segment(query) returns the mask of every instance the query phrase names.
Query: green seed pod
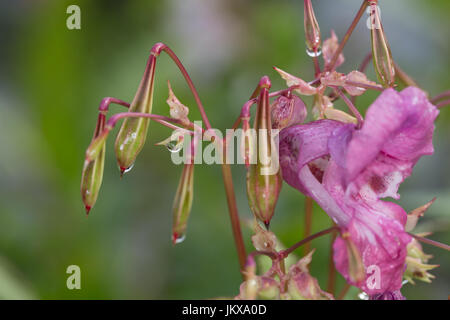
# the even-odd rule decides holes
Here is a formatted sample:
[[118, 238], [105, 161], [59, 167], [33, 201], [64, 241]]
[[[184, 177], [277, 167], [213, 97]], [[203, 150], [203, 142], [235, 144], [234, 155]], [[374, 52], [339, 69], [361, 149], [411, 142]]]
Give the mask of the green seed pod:
[[187, 223], [190, 213], [192, 205], [193, 199], [193, 191], [194, 169], [194, 163], [190, 163], [184, 165], [181, 178], [177, 189], [176, 194], [173, 205], [173, 217], [172, 240], [174, 244], [182, 242], [185, 238]]
[[316, 56], [320, 55], [321, 51], [321, 37], [319, 25], [316, 19], [312, 5], [310, 0], [304, 0], [304, 18], [305, 40], [307, 48], [307, 53], [311, 56]]
[[[115, 150], [118, 163], [121, 173], [123, 173], [130, 169], [134, 163], [137, 156], [142, 149], [145, 143], [150, 119], [146, 118], [128, 118], [123, 121], [115, 143]], [[155, 67], [156, 55], [152, 52], [148, 61], [144, 74], [137, 92], [129, 108], [129, 112], [151, 113], [153, 96]]]
[[256, 131], [257, 140], [256, 143], [256, 164], [250, 164], [247, 174], [247, 193], [250, 207], [255, 217], [264, 223], [268, 227], [274, 211], [282, 185], [282, 179], [278, 161], [278, 153], [271, 132], [272, 127], [269, 100], [269, 94], [270, 82], [267, 77], [262, 77], [260, 84], [262, 89], [259, 98], [254, 127]]
[[373, 60], [374, 66], [378, 80], [385, 87], [393, 87], [395, 80], [395, 68], [390, 47], [385, 34], [381, 21], [380, 15], [377, 4], [377, 1], [371, 1], [369, 9], [370, 11], [370, 21], [371, 37]]
[[98, 119], [97, 125], [95, 130], [93, 139], [86, 152], [86, 157], [82, 173], [81, 186], [81, 193], [87, 215], [96, 202], [103, 176], [105, 154], [105, 144], [107, 133], [103, 130], [105, 125], [105, 115], [100, 112]]

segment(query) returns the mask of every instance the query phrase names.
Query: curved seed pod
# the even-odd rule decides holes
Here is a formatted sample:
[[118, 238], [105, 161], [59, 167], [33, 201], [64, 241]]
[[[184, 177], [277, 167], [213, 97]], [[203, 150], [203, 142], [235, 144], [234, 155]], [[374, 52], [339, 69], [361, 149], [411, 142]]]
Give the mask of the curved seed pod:
[[172, 240], [174, 244], [182, 242], [185, 238], [187, 223], [190, 213], [192, 205], [193, 199], [193, 188], [194, 170], [194, 166], [193, 162], [188, 164], [185, 164], [183, 169], [182, 174], [177, 190], [173, 205], [173, 219]]
[[286, 127], [296, 124], [301, 124], [305, 119], [307, 115], [307, 110], [305, 105], [301, 99], [295, 95], [291, 95], [289, 98], [285, 96], [279, 96], [274, 102], [271, 107], [272, 128], [281, 130]]
[[[122, 174], [132, 167], [137, 156], [144, 146], [149, 125], [150, 119], [146, 118], [126, 118], [123, 122], [115, 142], [115, 150], [118, 164]], [[152, 104], [154, 84], [155, 63], [156, 59], [155, 53], [151, 51], [144, 74], [137, 92], [129, 108], [129, 112], [151, 113], [152, 109]]]
[[316, 19], [312, 5], [311, 0], [304, 0], [304, 18], [305, 40], [308, 54], [312, 56], [319, 56], [321, 49], [321, 38], [320, 29], [318, 23]]
[[95, 130], [93, 139], [86, 152], [86, 157], [82, 172], [81, 187], [81, 193], [83, 202], [85, 207], [87, 215], [94, 205], [97, 199], [99, 190], [102, 182], [105, 156], [105, 143], [107, 134], [103, 130], [105, 126], [105, 116], [103, 112], [101, 112], [98, 117], [97, 125]]
[[370, 20], [371, 36], [373, 60], [375, 70], [380, 83], [385, 87], [393, 87], [395, 80], [395, 69], [390, 47], [388, 42], [382, 25], [379, 10], [377, 5], [377, 1], [370, 1]]
[[272, 218], [282, 184], [281, 172], [278, 161], [278, 151], [273, 140], [271, 132], [272, 127], [269, 102], [269, 94], [270, 82], [267, 77], [263, 77], [260, 82], [261, 88], [261, 92], [259, 97], [254, 126], [257, 138], [256, 145], [256, 163], [250, 165], [247, 174], [247, 193], [250, 207], [255, 217], [264, 223], [268, 227]]

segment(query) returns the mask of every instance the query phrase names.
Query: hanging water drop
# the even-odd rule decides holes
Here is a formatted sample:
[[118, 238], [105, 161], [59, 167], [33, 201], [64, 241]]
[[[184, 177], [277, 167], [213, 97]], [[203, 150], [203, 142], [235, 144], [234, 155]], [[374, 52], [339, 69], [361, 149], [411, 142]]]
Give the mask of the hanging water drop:
[[132, 165], [127, 168], [122, 167], [118, 168], [120, 169], [120, 176], [122, 179], [123, 174], [128, 173], [134, 166], [134, 162]]
[[178, 153], [182, 148], [182, 144], [183, 145], [182, 141], [172, 140], [173, 141], [169, 141], [166, 145], [166, 147], [170, 152], [174, 153]]
[[306, 54], [307, 52], [308, 56], [313, 57], [319, 57], [322, 53], [321, 47], [315, 50], [316, 51], [312, 50], [306, 49]]
[[172, 236], [172, 241], [174, 245], [177, 244], [179, 244], [183, 242], [186, 238], [186, 234], [183, 234], [179, 235], [176, 233], [175, 232]]

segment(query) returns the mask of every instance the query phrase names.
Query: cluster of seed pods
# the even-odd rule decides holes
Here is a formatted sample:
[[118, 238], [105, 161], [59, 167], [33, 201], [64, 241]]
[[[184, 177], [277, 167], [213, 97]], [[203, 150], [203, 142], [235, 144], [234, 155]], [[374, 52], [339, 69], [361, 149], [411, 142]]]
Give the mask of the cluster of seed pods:
[[[363, 118], [354, 105], [355, 98], [368, 90], [382, 91], [386, 88], [394, 86], [396, 76], [406, 82], [412, 83], [393, 61], [390, 48], [381, 23], [377, 0], [364, 0], [352, 24], [340, 43], [335, 33], [331, 32], [331, 37], [323, 42], [318, 23], [310, 0], [304, 0], [304, 22], [307, 53], [313, 60], [315, 68], [315, 79], [307, 82], [278, 68], [274, 68], [287, 83], [288, 88], [270, 93], [271, 85], [269, 77], [265, 76], [261, 78], [255, 91], [244, 105], [233, 127], [237, 129], [242, 123], [241, 148], [247, 170], [247, 194], [250, 208], [255, 218], [268, 229], [276, 207], [282, 185], [282, 177], [278, 162], [277, 137], [279, 131], [290, 126], [303, 123], [308, 115], [306, 105], [299, 96], [314, 96], [312, 116], [315, 120], [327, 118], [362, 126]], [[107, 136], [119, 120], [123, 119], [115, 144], [116, 158], [121, 174], [128, 172], [144, 146], [151, 119], [179, 133], [160, 143], [171, 149], [179, 149], [184, 133], [193, 136], [198, 129], [188, 118], [189, 109], [176, 98], [169, 84], [169, 95], [170, 117], [152, 113], [152, 106], [156, 61], [161, 52], [166, 52], [179, 68], [193, 94], [206, 129], [212, 129], [196, 89], [181, 62], [172, 50], [166, 44], [158, 43], [153, 46], [140, 84], [131, 104], [114, 98], [104, 98], [100, 104], [98, 118], [93, 138], [86, 152], [81, 184], [81, 194], [87, 213], [94, 207], [101, 186], [105, 159], [105, 147]], [[179, 244], [184, 238], [193, 200], [194, 164], [192, 158], [196, 151], [196, 139], [191, 139], [191, 158], [184, 165], [173, 205], [172, 241]], [[358, 22], [366, 10], [369, 10], [372, 53], [359, 70], [344, 74], [337, 72], [336, 68], [344, 62], [342, 51]], [[243, 244], [230, 170], [227, 164], [223, 164], [222, 169], [229, 211], [240, 263], [242, 270], [247, 258]], [[360, 258], [353, 245], [348, 243], [349, 253], [353, 258], [351, 275], [360, 278]], [[367, 79], [363, 71], [371, 57], [379, 84]], [[127, 112], [115, 114], [106, 120], [109, 103], [115, 103], [128, 108]], [[346, 103], [349, 113], [333, 108], [333, 101], [340, 98]], [[214, 139], [213, 143], [218, 144], [225, 157], [227, 139]], [[252, 129], [250, 123], [251, 118], [250, 109], [254, 104], [256, 108]], [[323, 55], [323, 70], [321, 70], [318, 58]]]

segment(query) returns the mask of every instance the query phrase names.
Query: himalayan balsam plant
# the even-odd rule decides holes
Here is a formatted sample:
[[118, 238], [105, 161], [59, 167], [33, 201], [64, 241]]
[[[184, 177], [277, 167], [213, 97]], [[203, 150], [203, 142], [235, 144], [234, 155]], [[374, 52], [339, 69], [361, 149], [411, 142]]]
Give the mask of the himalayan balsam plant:
[[[348, 30], [340, 42], [333, 30], [324, 42], [310, 0], [304, 0], [304, 24], [307, 54], [312, 58], [315, 72], [313, 80], [308, 82], [279, 68], [273, 68], [287, 82], [287, 88], [272, 92], [269, 76], [262, 77], [234, 124], [224, 138], [213, 130], [194, 84], [180, 60], [166, 44], [158, 43], [152, 47], [142, 80], [131, 104], [114, 98], [103, 98], [93, 138], [86, 152], [81, 185], [82, 198], [88, 214], [94, 205], [101, 185], [105, 158], [105, 141], [119, 120], [123, 120], [115, 142], [115, 152], [121, 175], [130, 170], [144, 145], [151, 120], [173, 130], [172, 136], [160, 143], [177, 154], [183, 148], [184, 160], [180, 181], [174, 198], [172, 240], [175, 245], [184, 239], [193, 199], [194, 171], [198, 141], [208, 141], [216, 148], [222, 170], [228, 208], [243, 281], [235, 299], [343, 299], [351, 285], [359, 288], [363, 297], [373, 299], [404, 299], [400, 288], [407, 282], [414, 284], [416, 280], [430, 282], [435, 277], [428, 272], [438, 265], [428, 264], [431, 256], [423, 252], [420, 242], [449, 250], [449, 246], [413, 233], [415, 225], [435, 199], [409, 213], [396, 203], [385, 201], [385, 197], [399, 200], [398, 187], [412, 172], [415, 165], [422, 156], [433, 154], [432, 140], [439, 109], [449, 104], [450, 93], [446, 92], [431, 99], [394, 61], [382, 26], [377, 0], [364, 0]], [[154, 78], [157, 58], [164, 52], [173, 60], [180, 70], [193, 94], [205, 128], [189, 119], [189, 109], [178, 100], [169, 84], [170, 117], [152, 113]], [[305, 195], [305, 238], [286, 249], [269, 229], [283, 181]], [[254, 216], [254, 234], [251, 239], [256, 251], [246, 254], [230, 168], [230, 144], [236, 136], [239, 142], [238, 152], [247, 169], [247, 194], [250, 208]], [[360, 19], [368, 11], [372, 49], [358, 69], [346, 74], [336, 71], [344, 61], [343, 49]], [[327, 291], [322, 290], [308, 268], [314, 253], [310, 248], [310, 240], [330, 234], [333, 240]], [[331, 218], [331, 228], [310, 235], [313, 202], [317, 203]], [[368, 90], [380, 92], [364, 116], [358, 110], [356, 98]], [[339, 294], [335, 293], [335, 269], [345, 278], [347, 285]], [[122, 105], [129, 110], [106, 118], [110, 103]], [[378, 81], [369, 80], [364, 71], [372, 61]], [[268, 256], [273, 264], [262, 271], [260, 256]], [[298, 260], [292, 253], [301, 246], [305, 246], [305, 256]], [[348, 106], [348, 112], [333, 107], [339, 98]], [[313, 105], [308, 108], [302, 100], [303, 96], [313, 96]], [[252, 127], [250, 109], [256, 108]], [[313, 121], [305, 123], [308, 111]], [[405, 88], [398, 91], [400, 82]]]

